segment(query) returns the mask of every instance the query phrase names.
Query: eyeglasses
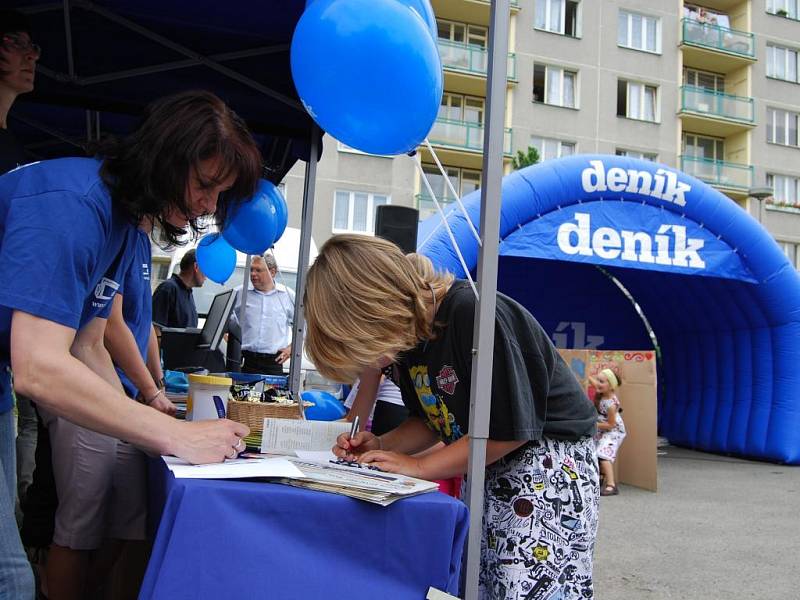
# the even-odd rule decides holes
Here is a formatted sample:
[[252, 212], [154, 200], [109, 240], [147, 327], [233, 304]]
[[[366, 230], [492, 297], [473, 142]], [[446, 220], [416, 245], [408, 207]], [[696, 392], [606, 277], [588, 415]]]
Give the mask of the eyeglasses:
[[41, 56], [42, 50], [40, 46], [26, 39], [19, 35], [11, 34], [6, 34], [2, 36], [2, 44], [7, 49], [12, 49], [24, 54], [34, 54], [37, 59]]

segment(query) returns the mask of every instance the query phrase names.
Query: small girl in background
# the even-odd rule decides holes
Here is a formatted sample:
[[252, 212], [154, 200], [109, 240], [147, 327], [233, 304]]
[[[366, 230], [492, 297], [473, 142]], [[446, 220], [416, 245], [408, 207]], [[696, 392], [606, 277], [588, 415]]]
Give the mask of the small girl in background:
[[613, 464], [615, 462], [618, 450], [626, 435], [620, 404], [615, 392], [621, 383], [620, 375], [610, 368], [604, 368], [596, 376], [590, 379], [597, 392], [596, 400], [597, 410], [599, 414], [597, 427], [598, 431], [596, 438], [597, 444], [597, 454], [601, 476], [604, 482], [599, 495], [604, 496], [619, 495], [615, 480]]

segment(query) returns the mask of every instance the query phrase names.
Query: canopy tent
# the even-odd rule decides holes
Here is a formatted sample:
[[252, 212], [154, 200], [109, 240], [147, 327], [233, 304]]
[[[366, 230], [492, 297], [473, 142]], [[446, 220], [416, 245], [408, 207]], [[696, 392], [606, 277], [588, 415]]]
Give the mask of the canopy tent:
[[156, 98], [183, 90], [201, 88], [215, 92], [245, 118], [261, 145], [269, 179], [278, 183], [297, 159], [308, 160], [312, 131], [321, 136], [297, 96], [290, 72], [289, 46], [294, 28], [305, 7], [305, 0], [269, 0], [259, 3], [256, 11], [252, 2], [233, 0], [223, 3], [205, 1], [103, 0], [48, 3], [16, 0], [9, 4], [31, 17], [34, 40], [44, 48], [37, 69], [36, 91], [19, 97], [10, 114], [11, 127], [34, 156], [46, 158], [82, 153], [81, 144], [101, 132], [124, 133], [134, 126], [146, 105]]
[[[629, 298], [611, 279], [616, 278], [638, 304], [655, 332], [662, 357], [659, 410], [661, 434], [673, 443], [701, 449], [800, 465], [800, 405], [795, 396], [800, 380], [800, 277], [775, 241], [759, 223], [728, 198], [703, 182], [661, 164], [615, 156], [579, 155], [528, 167], [505, 177], [502, 188], [498, 288], [527, 306], [556, 341], [565, 346], [628, 349], [652, 347], [649, 333]], [[438, 216], [421, 224], [420, 249], [442, 268], [464, 273]], [[462, 213], [452, 208], [447, 218], [470, 269], [476, 266], [477, 246]], [[477, 192], [463, 198], [468, 214], [477, 223], [479, 200]]]

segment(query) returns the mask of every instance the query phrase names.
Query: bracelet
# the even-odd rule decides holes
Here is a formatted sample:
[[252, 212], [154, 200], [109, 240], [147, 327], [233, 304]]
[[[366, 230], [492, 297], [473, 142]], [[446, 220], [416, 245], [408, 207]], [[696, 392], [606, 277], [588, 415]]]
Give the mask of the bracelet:
[[150, 399], [145, 402], [149, 406], [158, 396], [159, 395], [164, 393], [164, 389], [158, 389], [158, 390]]
[[378, 439], [379, 446], [379, 450], [383, 450], [383, 448], [381, 436], [376, 436], [377, 441]]

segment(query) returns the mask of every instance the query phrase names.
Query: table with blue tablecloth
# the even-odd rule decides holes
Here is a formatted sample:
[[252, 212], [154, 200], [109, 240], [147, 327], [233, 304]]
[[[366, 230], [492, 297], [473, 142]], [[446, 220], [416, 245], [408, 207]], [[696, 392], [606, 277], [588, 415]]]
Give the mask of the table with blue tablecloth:
[[176, 479], [159, 458], [149, 461], [151, 516], [157, 525], [154, 546], [139, 599], [181, 598], [204, 599], [331, 599], [364, 600], [424, 599], [430, 586], [457, 595], [462, 552], [468, 525], [466, 505], [438, 491], [408, 498], [383, 507], [338, 495], [260, 481]]

